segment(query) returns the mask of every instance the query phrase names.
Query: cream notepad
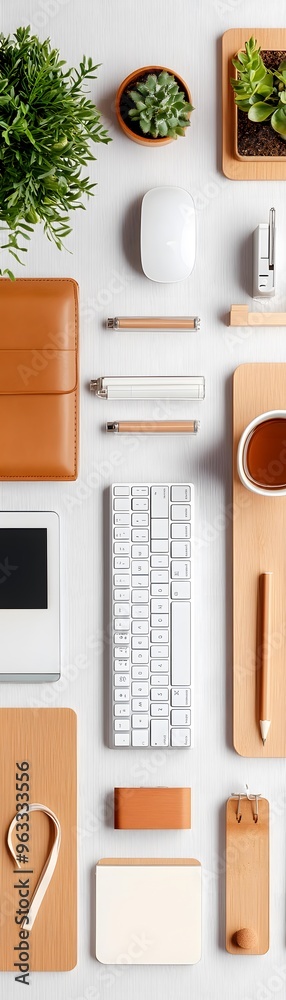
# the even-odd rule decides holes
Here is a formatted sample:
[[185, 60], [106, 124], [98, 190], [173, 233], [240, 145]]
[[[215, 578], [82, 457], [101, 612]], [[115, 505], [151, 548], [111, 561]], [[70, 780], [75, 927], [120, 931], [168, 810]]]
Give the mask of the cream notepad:
[[193, 859], [103, 859], [96, 865], [96, 958], [103, 964], [136, 964], [140, 965], [167, 964], [195, 964], [201, 958], [201, 867], [199, 862]]

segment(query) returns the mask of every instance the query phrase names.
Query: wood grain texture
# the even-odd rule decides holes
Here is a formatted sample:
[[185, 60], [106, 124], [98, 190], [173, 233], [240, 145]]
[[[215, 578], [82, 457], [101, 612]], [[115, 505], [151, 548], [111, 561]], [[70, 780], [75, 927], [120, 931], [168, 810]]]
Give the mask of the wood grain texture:
[[236, 304], [231, 306], [230, 312], [229, 325], [232, 327], [248, 326], [255, 327], [275, 327], [286, 326], [286, 312], [275, 312], [267, 313], [266, 310], [254, 312], [250, 311], [247, 305], [243, 304], [239, 305]]
[[116, 787], [114, 791], [114, 828], [119, 829], [172, 829], [191, 829], [191, 788], [140, 788], [132, 787], [124, 788]]
[[[286, 529], [286, 497], [261, 497], [245, 489], [238, 476], [236, 459], [239, 440], [244, 429], [255, 416], [274, 408], [284, 408], [286, 397], [286, 364], [248, 364], [237, 368], [234, 377], [233, 408], [233, 502], [238, 514], [234, 519], [233, 530], [233, 726], [234, 746], [238, 753], [247, 757], [286, 757], [286, 729], [285, 725], [286, 691], [285, 659], [286, 649], [286, 619], [285, 610], [286, 556], [283, 542]], [[265, 747], [262, 743], [259, 726], [259, 703], [261, 683], [261, 644], [258, 614], [259, 576], [265, 572], [273, 572], [272, 625], [270, 640], [271, 656], [271, 725]]]
[[[0, 967], [2, 971], [14, 971], [15, 953], [14, 948], [19, 942], [19, 929], [15, 923], [15, 915], [19, 901], [19, 894], [16, 888], [18, 877], [14, 873], [15, 866], [7, 847], [7, 830], [16, 812], [16, 764], [26, 760], [29, 764], [29, 789], [30, 803], [38, 802], [48, 806], [56, 814], [61, 826], [61, 845], [56, 868], [29, 937], [30, 971], [65, 971], [75, 967], [77, 959], [77, 775], [76, 720], [75, 713], [68, 709], [5, 709], [0, 709], [0, 777], [1, 799], [0, 826], [1, 860], [0, 907], [2, 918], [0, 945]], [[29, 819], [29, 864], [21, 867], [34, 871], [29, 877], [29, 888], [32, 894], [50, 851], [53, 837], [49, 820], [44, 814], [32, 813]]]
[[[226, 808], [226, 950], [235, 955], [263, 955], [268, 951], [269, 945], [269, 803], [265, 798], [259, 800], [258, 820], [256, 824], [253, 817], [254, 803], [246, 799], [241, 800], [241, 822], [237, 821], [237, 799], [229, 798]], [[236, 941], [236, 933], [243, 929], [248, 930], [249, 934], [244, 936], [244, 943], [250, 945], [247, 949], [240, 947]]]
[[286, 157], [251, 157], [243, 158], [238, 156], [236, 146], [237, 124], [237, 109], [234, 102], [234, 95], [230, 83], [230, 77], [235, 75], [235, 70], [232, 64], [232, 58], [237, 54], [238, 50], [244, 48], [245, 42], [253, 35], [263, 50], [281, 50], [286, 51], [286, 29], [264, 28], [233, 28], [225, 32], [222, 38], [222, 169], [226, 177], [235, 180], [277, 180], [286, 178]]

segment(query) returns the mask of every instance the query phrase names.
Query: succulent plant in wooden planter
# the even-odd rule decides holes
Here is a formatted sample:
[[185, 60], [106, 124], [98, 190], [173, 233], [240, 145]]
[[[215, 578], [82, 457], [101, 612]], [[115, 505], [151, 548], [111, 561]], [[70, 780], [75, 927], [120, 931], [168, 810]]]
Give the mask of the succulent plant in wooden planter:
[[[268, 123], [269, 131], [273, 130], [282, 140], [286, 140], [286, 54], [278, 53], [279, 57], [285, 55], [284, 59], [279, 58], [277, 63], [277, 55], [276, 51], [264, 53], [264, 59], [261, 54], [261, 50], [255, 39], [251, 37], [245, 44], [245, 51], [240, 50], [232, 62], [237, 72], [236, 77], [231, 79], [231, 84], [235, 97], [235, 103], [239, 111], [247, 114], [249, 121], [258, 124]], [[271, 148], [268, 153], [271, 155]]]
[[148, 74], [146, 81], [137, 81], [136, 88], [128, 92], [134, 106], [129, 111], [129, 117], [134, 121], [138, 121], [143, 135], [149, 135], [154, 139], [168, 137], [175, 139], [179, 136], [184, 136], [186, 127], [190, 125], [189, 116], [193, 109], [192, 104], [186, 101], [185, 93], [179, 89], [179, 85], [173, 76], [163, 70], [159, 75], [152, 73]]

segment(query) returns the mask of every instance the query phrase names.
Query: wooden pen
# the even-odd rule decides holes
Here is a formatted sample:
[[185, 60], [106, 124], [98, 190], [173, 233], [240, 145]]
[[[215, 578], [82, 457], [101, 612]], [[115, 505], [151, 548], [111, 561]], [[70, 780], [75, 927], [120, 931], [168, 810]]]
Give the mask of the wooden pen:
[[158, 433], [167, 434], [173, 433], [182, 434], [197, 434], [200, 425], [198, 420], [162, 421], [130, 421], [108, 422], [106, 425], [106, 431], [117, 433], [139, 433], [154, 434]]
[[200, 330], [200, 320], [198, 316], [188, 317], [151, 317], [147, 316], [145, 317], [120, 317], [108, 318], [106, 328], [116, 330], [194, 330]]
[[265, 744], [271, 723], [270, 714], [270, 647], [271, 613], [272, 583], [273, 575], [271, 571], [261, 575], [260, 580], [261, 622], [261, 655], [260, 653], [261, 669], [260, 702], [260, 729], [263, 746]]

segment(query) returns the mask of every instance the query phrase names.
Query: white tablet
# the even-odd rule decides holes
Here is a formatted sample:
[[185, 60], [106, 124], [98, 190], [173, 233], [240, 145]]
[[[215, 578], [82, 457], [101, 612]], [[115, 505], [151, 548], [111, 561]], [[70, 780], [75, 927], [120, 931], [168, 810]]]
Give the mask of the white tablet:
[[0, 682], [42, 682], [59, 680], [60, 675], [60, 572], [59, 515], [54, 512], [38, 511], [24, 512], [9, 511], [0, 513]]

